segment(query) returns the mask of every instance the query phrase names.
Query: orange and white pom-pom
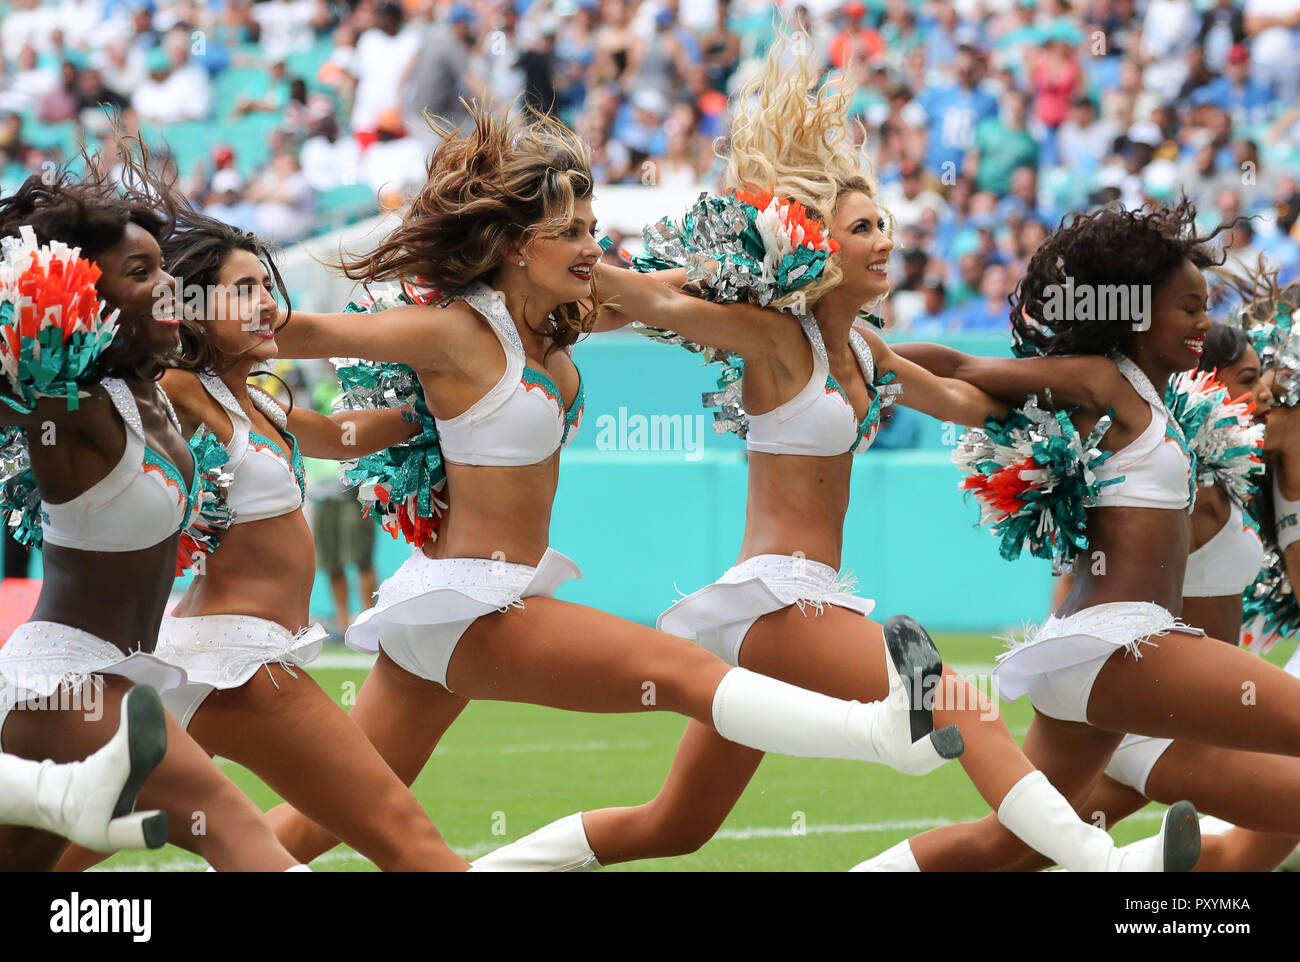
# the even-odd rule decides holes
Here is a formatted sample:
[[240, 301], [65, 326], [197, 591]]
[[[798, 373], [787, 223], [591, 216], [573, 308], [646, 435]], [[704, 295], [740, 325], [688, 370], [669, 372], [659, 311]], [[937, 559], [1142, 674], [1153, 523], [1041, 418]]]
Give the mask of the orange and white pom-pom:
[[12, 390], [29, 408], [39, 396], [75, 396], [75, 386], [116, 336], [119, 310], [108, 312], [95, 286], [102, 273], [96, 264], [80, 255], [80, 250], [59, 242], [39, 244], [31, 226], [22, 226], [19, 237], [0, 240], [0, 368]]

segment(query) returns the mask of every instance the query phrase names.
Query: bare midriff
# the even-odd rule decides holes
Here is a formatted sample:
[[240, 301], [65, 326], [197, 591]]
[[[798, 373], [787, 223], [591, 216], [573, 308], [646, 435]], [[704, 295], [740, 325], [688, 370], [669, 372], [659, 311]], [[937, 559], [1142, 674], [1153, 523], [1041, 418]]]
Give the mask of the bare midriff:
[[302, 509], [276, 517], [233, 525], [224, 535], [220, 547], [203, 561], [205, 574], [195, 578], [185, 596], [172, 613], [178, 617], [229, 614], [245, 615], [275, 622], [295, 633], [309, 622], [309, 602], [315, 575], [314, 542]]
[[848, 453], [834, 457], [773, 454], [750, 452], [745, 534], [738, 561], [764, 554], [796, 555], [839, 569], [843, 542], [843, 527], [848, 506], [853, 455]]

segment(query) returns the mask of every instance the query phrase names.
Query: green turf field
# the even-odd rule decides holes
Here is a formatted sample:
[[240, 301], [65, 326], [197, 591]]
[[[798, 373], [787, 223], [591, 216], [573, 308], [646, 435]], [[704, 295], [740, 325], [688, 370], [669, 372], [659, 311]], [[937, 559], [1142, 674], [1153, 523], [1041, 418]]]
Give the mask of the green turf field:
[[[647, 801], [658, 791], [685, 723], [681, 717], [663, 713], [629, 716], [580, 715], [529, 706], [485, 702], [472, 704], [448, 733], [413, 789], [453, 848], [471, 859], [573, 811]], [[985, 815], [989, 812], [956, 763], [924, 778], [905, 777], [878, 765], [769, 756], [716, 838], [692, 856], [615, 866], [609, 871], [810, 870], [841, 871], [926, 827]], [[1000, 644], [985, 636], [937, 635], [945, 660], [987, 691], [987, 671]], [[121, 870], [200, 870], [204, 863], [179, 848], [170, 846], [154, 852], [119, 853], [100, 867]], [[359, 687], [365, 668], [319, 668], [311, 673], [337, 699]], [[374, 871], [374, 865], [342, 846], [312, 863], [317, 871]], [[223, 761], [224, 770], [265, 809], [279, 799], [246, 769]], [[1153, 806], [1113, 830], [1119, 842], [1131, 841], [1153, 832], [1160, 807]], [[1032, 713], [1026, 698], [1001, 708], [1014, 735], [1022, 740]], [[1273, 651], [1268, 660], [1282, 664], [1295, 646], [1290, 642]]]

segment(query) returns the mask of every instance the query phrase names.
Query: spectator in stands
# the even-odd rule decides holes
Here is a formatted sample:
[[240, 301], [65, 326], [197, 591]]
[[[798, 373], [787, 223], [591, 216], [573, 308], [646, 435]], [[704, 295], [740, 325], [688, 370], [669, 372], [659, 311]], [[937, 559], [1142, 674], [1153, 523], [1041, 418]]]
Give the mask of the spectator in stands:
[[1300, 97], [1300, 0], [1246, 0], [1244, 11], [1244, 30], [1251, 39], [1251, 54], [1256, 82], [1272, 90], [1273, 95], [1284, 104], [1295, 104]]
[[211, 101], [211, 86], [205, 71], [200, 67], [187, 61], [188, 55], [185, 47], [174, 47], [170, 53], [161, 48], [150, 51], [146, 60], [149, 77], [137, 87], [131, 101], [141, 120], [147, 122], [168, 123], [204, 119], [208, 114]]
[[300, 164], [304, 178], [315, 191], [323, 192], [358, 183], [361, 179], [361, 151], [355, 139], [344, 136], [333, 108], [313, 119], [309, 131], [310, 135], [300, 150]]
[[1143, 85], [1167, 102], [1176, 97], [1188, 75], [1188, 55], [1196, 43], [1197, 22], [1191, 0], [1149, 0], [1142, 28], [1138, 60], [1144, 66]]
[[601, 0], [602, 24], [595, 34], [595, 55], [593, 62], [592, 84], [614, 83], [621, 88], [627, 88], [639, 67], [643, 45], [630, 26], [631, 17], [627, 0]]
[[1238, 0], [1215, 0], [1214, 5], [1202, 13], [1198, 39], [1205, 66], [1213, 73], [1221, 73], [1228, 63], [1230, 52], [1235, 46], [1243, 46], [1246, 38], [1243, 13]]
[[921, 167], [913, 160], [904, 160], [899, 169], [899, 179], [881, 188], [881, 201], [901, 225], [912, 226], [919, 224], [924, 209], [933, 209], [944, 217], [948, 212], [948, 205], [943, 196], [928, 186]]
[[840, 70], [851, 60], [872, 61], [884, 53], [884, 44], [879, 33], [864, 22], [867, 14], [866, 5], [859, 0], [850, 0], [842, 10], [843, 24], [832, 40], [829, 53], [831, 65]]
[[37, 116], [44, 123], [55, 124], [71, 120], [77, 116], [80, 102], [80, 97], [78, 89], [79, 79], [77, 68], [71, 61], [66, 60], [61, 63], [61, 75], [58, 85], [41, 97], [37, 109]]
[[422, 142], [406, 136], [398, 110], [389, 110], [381, 113], [377, 123], [377, 140], [361, 156], [361, 179], [379, 195], [381, 210], [393, 210], [400, 206], [407, 188], [423, 184], [426, 176], [426, 156]]
[[401, 6], [388, 0], [383, 0], [374, 6], [374, 25], [359, 36], [350, 69], [356, 80], [356, 92], [351, 117], [351, 126], [363, 150], [376, 140], [379, 115], [386, 110], [402, 110], [400, 86], [410, 63], [420, 48], [421, 33], [417, 30], [402, 30], [404, 18]]
[[92, 67], [81, 72], [78, 79], [78, 110], [83, 123], [87, 122], [86, 112], [100, 114], [105, 107], [115, 112], [120, 111], [129, 105], [128, 99], [122, 94], [106, 85], [101, 71]]
[[1266, 119], [1271, 100], [1269, 89], [1250, 78], [1250, 53], [1244, 44], [1238, 44], [1231, 48], [1223, 75], [1216, 78], [1195, 94], [1191, 99], [1191, 105], [1212, 104], [1229, 113], [1236, 124], [1258, 124]]
[[949, 332], [973, 333], [977, 332], [998, 333], [1009, 332], [1009, 305], [1008, 298], [1015, 284], [1005, 266], [991, 263], [983, 273], [979, 289], [980, 297], [970, 301], [950, 315]]
[[974, 153], [966, 159], [977, 189], [1001, 195], [1011, 190], [1012, 174], [1017, 168], [1037, 169], [1040, 146], [1026, 127], [1028, 104], [1026, 96], [1018, 90], [1012, 90], [1004, 94], [1000, 113], [981, 122], [976, 129]]
[[[980, 122], [996, 115], [998, 109], [996, 98], [978, 88], [981, 70], [978, 52], [970, 45], [963, 45], [956, 53], [956, 82], [949, 86], [927, 89], [918, 99], [928, 119], [929, 138], [925, 161], [926, 171], [942, 182], [950, 182], [953, 175], [961, 175], [965, 155], [974, 145], [976, 128]], [[940, 5], [939, 10], [951, 9]]]
[[454, 127], [464, 124], [470, 118], [461, 101], [473, 99], [478, 92], [473, 88], [469, 68], [471, 52], [474, 44], [473, 15], [468, 7], [459, 3], [452, 6], [446, 24], [431, 24], [423, 34], [419, 51], [410, 63], [408, 93], [405, 103], [403, 119], [409, 132], [430, 151], [437, 146], [438, 139], [430, 130], [424, 118], [425, 113], [442, 119]]
[[919, 337], [938, 337], [947, 332], [950, 320], [947, 304], [947, 294], [946, 287], [941, 277], [936, 274], [928, 274], [924, 279], [921, 286], [923, 301], [922, 309], [912, 318], [910, 333]]
[[250, 232], [256, 232], [258, 225], [258, 215], [257, 206], [253, 201], [242, 197], [245, 187], [243, 179], [234, 169], [223, 169], [213, 175], [203, 210], [211, 216], [231, 225]]
[[302, 173], [296, 154], [291, 147], [275, 151], [268, 166], [261, 170], [248, 187], [246, 197], [257, 204], [257, 233], [263, 238], [278, 243], [286, 243], [303, 237], [311, 226], [315, 208], [315, 196]]
[[1070, 115], [1057, 131], [1057, 154], [1060, 163], [1073, 171], [1084, 173], [1094, 171], [1108, 158], [1119, 131], [1114, 122], [1098, 118], [1095, 102], [1089, 96], [1083, 95], [1076, 99]]
[[555, 42], [559, 27], [558, 19], [547, 15], [539, 26], [537, 35], [531, 46], [520, 53], [516, 64], [523, 77], [523, 97], [525, 105], [541, 113], [553, 113], [556, 108], [557, 97], [555, 85], [557, 62], [555, 51]]
[[701, 38], [702, 58], [706, 79], [711, 89], [725, 94], [728, 90], [728, 84], [738, 64], [740, 56], [740, 37], [728, 28], [731, 0], [716, 0], [714, 28]]

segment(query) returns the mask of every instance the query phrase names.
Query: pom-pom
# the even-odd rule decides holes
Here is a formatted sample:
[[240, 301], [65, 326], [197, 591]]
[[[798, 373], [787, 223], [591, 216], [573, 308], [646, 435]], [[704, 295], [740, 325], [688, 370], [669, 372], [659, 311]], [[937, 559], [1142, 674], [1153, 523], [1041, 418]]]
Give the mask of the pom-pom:
[[26, 434], [21, 428], [14, 426], [0, 430], [0, 509], [11, 534], [21, 544], [37, 548], [43, 541], [41, 500], [31, 468]]
[[[364, 513], [393, 537], [402, 537], [417, 547], [436, 539], [438, 527], [447, 508], [446, 471], [435, 425], [416, 372], [406, 365], [351, 358], [333, 358], [343, 391], [334, 404], [336, 410], [371, 410], [410, 406], [422, 431], [401, 444], [343, 463], [345, 483], [355, 488]], [[435, 303], [442, 295], [411, 285], [389, 284], [378, 288], [361, 301], [347, 304], [346, 313], [374, 312], [404, 305]]]
[[94, 263], [80, 256], [80, 250], [57, 242], [40, 246], [30, 226], [22, 226], [19, 238], [7, 237], [0, 240], [0, 367], [12, 396], [0, 395], [13, 409], [30, 414], [41, 397], [64, 397], [70, 409], [76, 409], [83, 395], [79, 386], [98, 379], [94, 364], [112, 342], [117, 330], [118, 310], [105, 315], [106, 305], [99, 299], [96, 283], [102, 273]]
[[1281, 639], [1293, 637], [1300, 629], [1300, 609], [1291, 586], [1282, 555], [1274, 545], [1266, 545], [1264, 560], [1259, 575], [1243, 594], [1243, 646], [1260, 655], [1266, 655]]
[[642, 230], [646, 251], [632, 260], [635, 268], [643, 272], [682, 267], [709, 300], [724, 303], [743, 302], [798, 311], [801, 299], [793, 295], [822, 275], [829, 257], [839, 248], [819, 222], [811, 218], [800, 203], [763, 194], [732, 191], [721, 197], [702, 194], [693, 206], [677, 223], [668, 217]]
[[217, 549], [224, 534], [234, 522], [235, 516], [227, 501], [228, 488], [233, 481], [233, 475], [225, 470], [229, 460], [228, 451], [207, 427], [203, 425], [188, 442], [194, 461], [196, 481], [185, 525], [182, 529], [178, 553], [177, 576]]
[[1087, 438], [1082, 438], [1066, 412], [1050, 413], [1041, 409], [1033, 395], [1022, 408], [1010, 411], [1004, 418], [988, 418], [985, 428], [968, 430], [961, 438], [951, 458], [965, 476], [959, 487], [974, 493], [981, 506], [980, 524], [989, 524], [1000, 542], [999, 552], [1006, 560], [1015, 560], [1026, 547], [1033, 556], [1067, 563], [1087, 547], [1085, 509], [1095, 504], [1100, 488], [1124, 480], [1119, 478], [1098, 482], [1095, 470], [1111, 456], [1097, 446], [1110, 426], [1113, 412], [1103, 415]]
[[1198, 485], [1204, 487], [1217, 483], [1222, 484], [1239, 503], [1245, 503], [1253, 493], [1253, 479], [1264, 470], [1260, 455], [1264, 441], [1264, 426], [1253, 422], [1254, 403], [1246, 396], [1229, 400], [1227, 388], [1210, 372], [1184, 372], [1171, 379], [1164, 399], [1166, 406], [1183, 431], [1190, 452], [1195, 455]]

